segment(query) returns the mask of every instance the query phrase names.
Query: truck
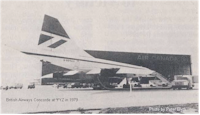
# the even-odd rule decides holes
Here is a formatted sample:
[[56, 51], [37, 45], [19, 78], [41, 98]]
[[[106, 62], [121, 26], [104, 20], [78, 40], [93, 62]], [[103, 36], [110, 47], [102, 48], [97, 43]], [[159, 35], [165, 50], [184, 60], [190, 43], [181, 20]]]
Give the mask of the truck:
[[194, 86], [192, 78], [192, 75], [176, 75], [175, 74], [174, 79], [172, 82], [172, 86], [173, 90], [177, 89], [181, 90], [180, 89], [184, 88], [188, 89], [192, 89]]

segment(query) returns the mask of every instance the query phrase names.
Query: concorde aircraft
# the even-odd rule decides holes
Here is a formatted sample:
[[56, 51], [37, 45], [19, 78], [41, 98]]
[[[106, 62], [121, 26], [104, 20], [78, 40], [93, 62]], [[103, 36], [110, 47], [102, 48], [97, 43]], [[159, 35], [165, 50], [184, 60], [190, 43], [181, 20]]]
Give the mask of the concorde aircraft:
[[73, 39], [69, 37], [65, 30], [59, 21], [59, 20], [53, 17], [46, 15], [45, 14], [44, 18], [40, 36], [39, 37], [38, 45], [37, 47], [41, 50], [33, 52], [21, 51], [24, 53], [35, 57], [44, 62], [52, 64], [59, 67], [65, 68], [64, 75], [74, 75], [83, 72], [87, 75], [97, 75], [101, 76], [104, 71], [111, 71], [116, 73], [114, 74], [125, 74], [134, 75], [138, 74], [145, 75], [150, 75], [157, 74], [157, 72], [141, 66], [132, 65], [128, 64], [105, 60], [96, 58], [90, 55], [86, 52], [77, 46]]

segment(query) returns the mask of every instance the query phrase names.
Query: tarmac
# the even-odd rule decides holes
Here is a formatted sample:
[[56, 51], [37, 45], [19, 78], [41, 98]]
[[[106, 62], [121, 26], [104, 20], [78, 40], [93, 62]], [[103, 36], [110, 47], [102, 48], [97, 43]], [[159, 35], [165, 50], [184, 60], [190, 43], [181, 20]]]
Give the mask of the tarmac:
[[90, 88], [85, 89], [81, 88], [69, 89], [60, 88], [58, 89], [54, 87], [50, 86], [38, 86], [34, 89], [27, 89], [25, 86], [23, 89], [19, 89], [1, 90], [1, 113], [18, 113], [39, 112], [62, 111], [67, 110], [96, 109], [110, 108], [119, 107], [142, 106], [162, 105], [175, 104], [198, 103], [198, 83], [193, 90], [185, 90], [187, 89], [179, 90], [166, 89], [148, 90], [134, 90], [131, 92], [128, 90], [93, 90]]

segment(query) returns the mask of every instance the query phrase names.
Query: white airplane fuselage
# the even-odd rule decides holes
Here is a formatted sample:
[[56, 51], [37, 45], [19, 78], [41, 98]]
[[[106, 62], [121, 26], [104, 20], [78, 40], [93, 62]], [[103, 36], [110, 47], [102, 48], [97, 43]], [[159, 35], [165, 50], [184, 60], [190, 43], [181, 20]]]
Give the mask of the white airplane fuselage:
[[40, 58], [40, 60], [44, 60], [53, 64], [59, 64], [59, 66], [72, 70], [84, 71], [88, 71], [93, 69], [100, 68], [108, 69], [115, 68], [130, 68], [138, 69], [142, 69], [146, 68], [144, 67], [128, 64], [118, 62], [110, 61], [102, 59], [95, 58], [77, 57], [67, 57], [59, 55], [54, 55], [44, 54], [37, 53], [25, 52], [26, 54], [35, 56], [36, 58]]

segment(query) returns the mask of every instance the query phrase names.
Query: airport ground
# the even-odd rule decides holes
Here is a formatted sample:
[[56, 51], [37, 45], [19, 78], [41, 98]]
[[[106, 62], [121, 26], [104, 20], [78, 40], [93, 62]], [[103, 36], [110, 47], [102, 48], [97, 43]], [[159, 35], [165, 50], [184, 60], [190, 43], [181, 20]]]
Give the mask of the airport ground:
[[[34, 89], [28, 89], [24, 87], [23, 89], [11, 89], [6, 91], [4, 90], [1, 91], [1, 113], [18, 113], [41, 112], [53, 112], [58, 113], [63, 111], [76, 110], [72, 112], [78, 112], [86, 110], [92, 110], [89, 112], [104, 112], [109, 110], [113, 113], [119, 112], [119, 110], [127, 112], [126, 109], [132, 107], [132, 109], [143, 106], [150, 108], [146, 111], [152, 111], [156, 112], [159, 107], [163, 108], [169, 105], [168, 107], [183, 107], [180, 109], [187, 109], [188, 104], [193, 107], [190, 108], [191, 112], [199, 112], [194, 108], [198, 108], [198, 93], [198, 84], [195, 84], [194, 90], [185, 90], [187, 89], [179, 90], [166, 89], [148, 90], [134, 90], [130, 93], [129, 90], [120, 91], [116, 90], [96, 90], [79, 88], [71, 89], [62, 89], [64, 88], [57, 89], [51, 86], [38, 86]], [[131, 112], [134, 113], [134, 111]]]
[[119, 114], [123, 113], [128, 114], [132, 113], [137, 114], [145, 113], [154, 114], [189, 114], [193, 113], [197, 114], [199, 110], [198, 109], [198, 103], [189, 103], [185, 104], [178, 104], [162, 105], [146, 106], [142, 106], [124, 107], [109, 108], [97, 109], [85, 109], [79, 108], [76, 110], [68, 110], [60, 111], [38, 112], [31, 112], [28, 114], [32, 113], [37, 114], [42, 114], [46, 113], [53, 114], [76, 114], [74, 113], [81, 114], [98, 114], [96, 113], [105, 114]]

